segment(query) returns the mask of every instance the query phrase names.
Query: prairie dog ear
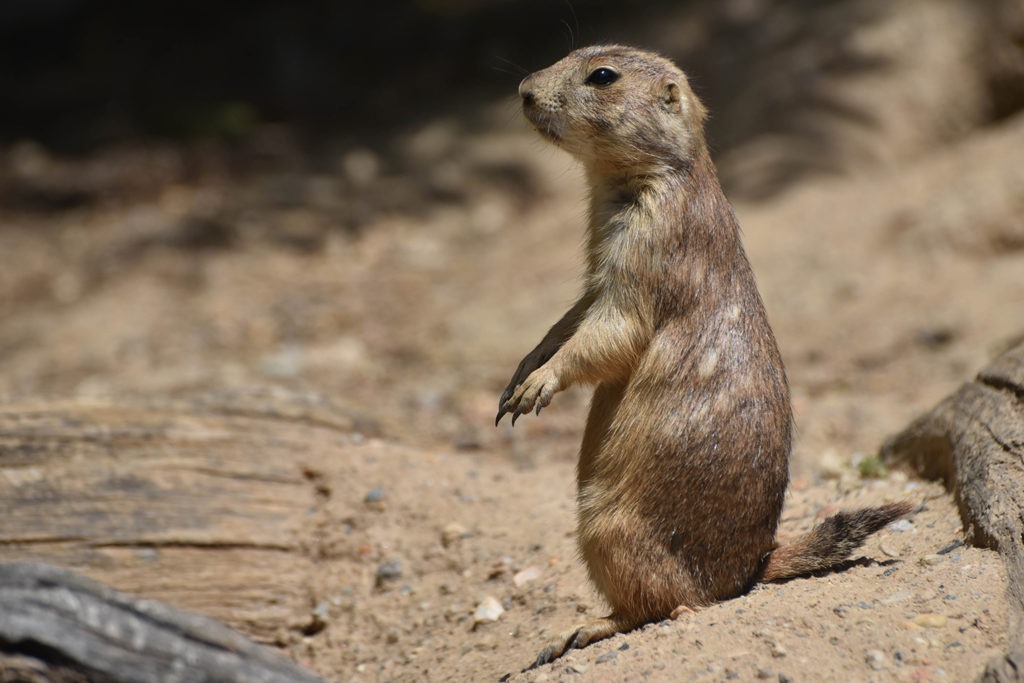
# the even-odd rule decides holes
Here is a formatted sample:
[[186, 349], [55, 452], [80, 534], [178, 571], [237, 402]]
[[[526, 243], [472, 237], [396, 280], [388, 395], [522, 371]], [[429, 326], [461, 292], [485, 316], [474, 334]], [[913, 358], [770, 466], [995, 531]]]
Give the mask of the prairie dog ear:
[[671, 80], [665, 80], [662, 84], [660, 94], [662, 105], [668, 111], [674, 113], [679, 113], [682, 111], [681, 92], [679, 85]]

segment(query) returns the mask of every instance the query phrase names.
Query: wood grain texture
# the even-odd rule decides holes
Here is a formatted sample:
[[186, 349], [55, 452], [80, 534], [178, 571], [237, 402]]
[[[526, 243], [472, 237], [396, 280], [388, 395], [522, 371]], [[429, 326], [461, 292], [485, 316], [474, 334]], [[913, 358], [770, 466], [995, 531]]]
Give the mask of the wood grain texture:
[[0, 562], [40, 561], [76, 570], [123, 590], [218, 618], [262, 642], [283, 642], [309, 626], [324, 504], [329, 495], [318, 480], [318, 464], [342, 452], [342, 442], [357, 423], [342, 412], [306, 396], [282, 392], [158, 401], [75, 401], [0, 405]]

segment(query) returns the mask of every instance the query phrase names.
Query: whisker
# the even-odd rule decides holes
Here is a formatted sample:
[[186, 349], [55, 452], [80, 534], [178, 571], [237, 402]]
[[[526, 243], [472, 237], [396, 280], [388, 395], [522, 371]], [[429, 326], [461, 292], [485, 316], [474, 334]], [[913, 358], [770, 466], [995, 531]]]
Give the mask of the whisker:
[[569, 50], [570, 52], [574, 49], [575, 42], [575, 38], [572, 27], [569, 24], [565, 19], [561, 19], [561, 23], [568, 32], [569, 40]]
[[[565, 0], [565, 3], [569, 10], [576, 28], [575, 35], [582, 38], [579, 20], [572, 4], [571, 0]], [[572, 39], [571, 44], [571, 50], [576, 48], [575, 39]], [[572, 37], [572, 32], [570, 29], [570, 36]]]
[[498, 67], [499, 66], [492, 66], [493, 70], [501, 71], [522, 77], [526, 76], [529, 72], [529, 70], [514, 62], [506, 58], [499, 55], [495, 55], [495, 59], [499, 60], [506, 65], [511, 67], [516, 70], [516, 72], [508, 71]]

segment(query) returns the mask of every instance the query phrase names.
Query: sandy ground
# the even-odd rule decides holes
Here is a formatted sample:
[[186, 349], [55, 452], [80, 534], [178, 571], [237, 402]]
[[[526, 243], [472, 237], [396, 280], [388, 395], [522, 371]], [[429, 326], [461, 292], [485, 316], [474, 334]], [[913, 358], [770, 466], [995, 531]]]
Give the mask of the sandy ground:
[[598, 644], [519, 676], [548, 635], [604, 611], [574, 554], [574, 457], [589, 397], [581, 388], [559, 395], [543, 416], [493, 428], [497, 397], [518, 361], [570, 304], [577, 292], [583, 219], [581, 178], [568, 157], [536, 140], [507, 101], [463, 117], [440, 116], [383, 146], [337, 143], [312, 164], [287, 129], [267, 127], [242, 146], [131, 144], [72, 159], [55, 156], [31, 143], [10, 144], [0, 159], [4, 204], [0, 215], [0, 394], [12, 397], [177, 395], [213, 388], [278, 386], [326, 394], [358, 414], [362, 426], [336, 470], [325, 473], [335, 493], [326, 511], [342, 550], [321, 563], [314, 591], [324, 627], [311, 635], [290, 633], [275, 642], [330, 680], [495, 680], [508, 673], [523, 681], [594, 680], [963, 681], [1005, 644], [1004, 574], [995, 552], [956, 545], [963, 535], [952, 499], [936, 484], [869, 467], [881, 441], [939, 400], [1020, 334], [1024, 324], [1024, 120], [1020, 114], [846, 175], [814, 174], [765, 200], [737, 197], [736, 208], [793, 386], [798, 431], [783, 533], [798, 533], [831, 509], [909, 498], [925, 506], [911, 520], [877, 534], [843, 571], [758, 588], [735, 600]]

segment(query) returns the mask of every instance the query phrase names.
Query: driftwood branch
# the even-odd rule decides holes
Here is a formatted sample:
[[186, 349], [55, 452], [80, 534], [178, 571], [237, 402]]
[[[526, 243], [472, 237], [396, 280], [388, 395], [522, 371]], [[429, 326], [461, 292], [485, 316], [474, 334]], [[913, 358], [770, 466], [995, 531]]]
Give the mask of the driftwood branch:
[[1007, 654], [990, 662], [980, 679], [987, 682], [1024, 681], [1024, 343], [1020, 343], [999, 357], [953, 394], [883, 445], [882, 455], [889, 463], [909, 465], [923, 477], [941, 479], [956, 498], [967, 539], [977, 545], [998, 549], [1007, 571], [1009, 607], [1009, 649]]
[[107, 683], [198, 683], [202, 682], [311, 683], [321, 680], [293, 664], [276, 651], [258, 645], [212, 619], [177, 609], [156, 601], [137, 599], [68, 571], [43, 564], [17, 563], [0, 566], [0, 681], [41, 681]]

